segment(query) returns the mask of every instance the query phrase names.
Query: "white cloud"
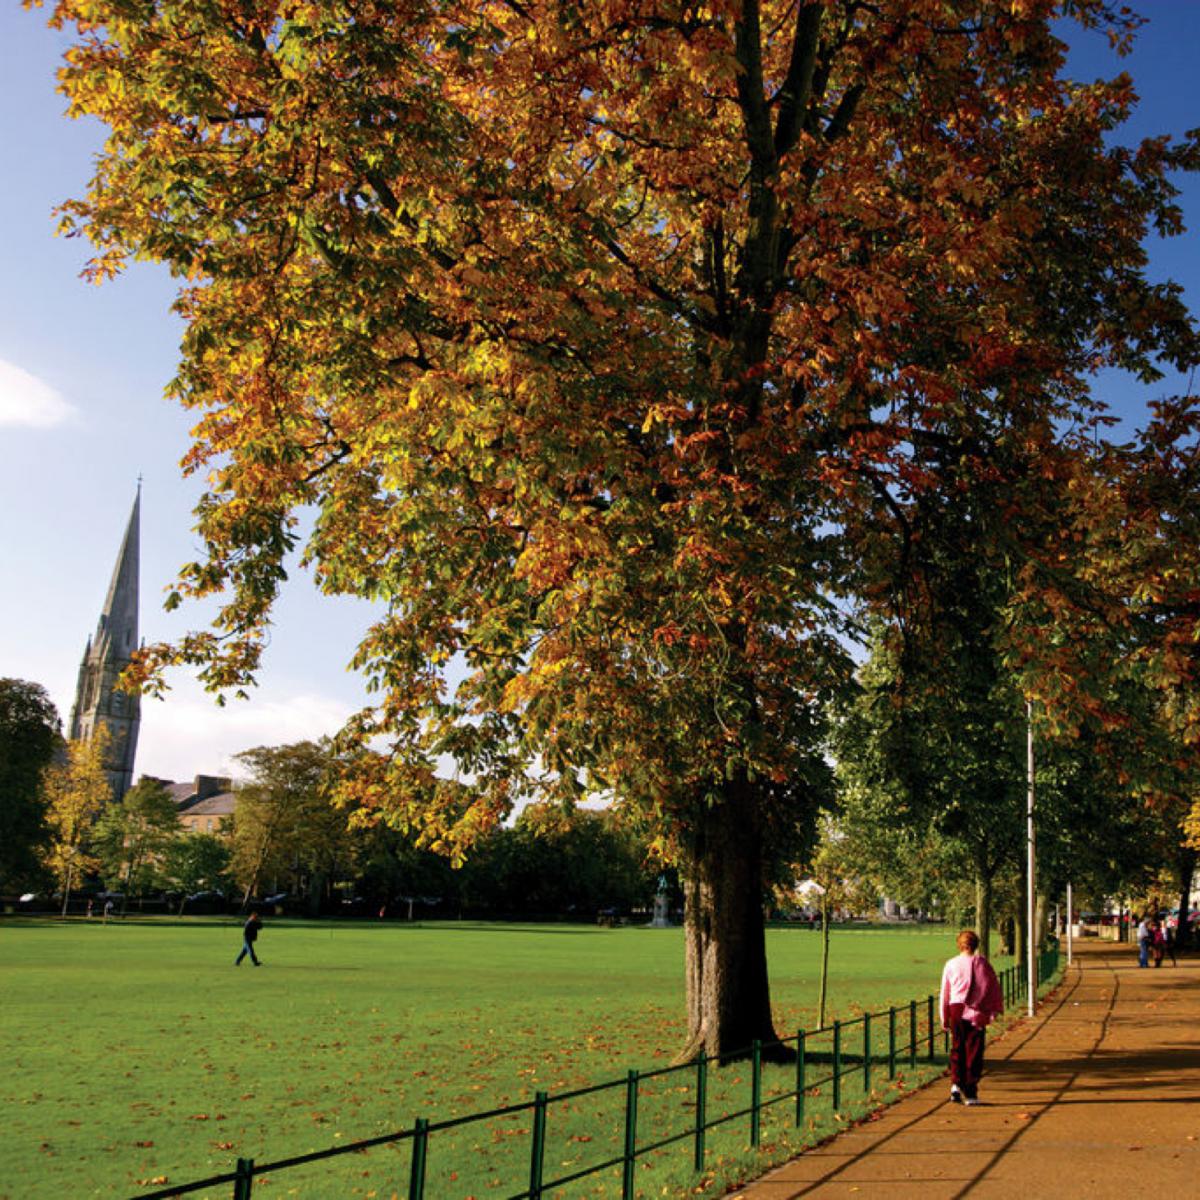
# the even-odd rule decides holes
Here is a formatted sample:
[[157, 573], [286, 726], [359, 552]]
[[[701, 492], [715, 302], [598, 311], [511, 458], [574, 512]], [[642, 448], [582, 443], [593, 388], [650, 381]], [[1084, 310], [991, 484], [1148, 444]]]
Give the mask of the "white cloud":
[[231, 700], [222, 708], [199, 689], [186, 686], [168, 693], [164, 702], [143, 698], [135, 773], [184, 781], [198, 774], [239, 775], [233, 756], [257, 746], [286, 744], [335, 734], [353, 710], [349, 704], [318, 694], [299, 694], [285, 698], [271, 698], [261, 692], [252, 694], [248, 701]]
[[76, 411], [58, 392], [29, 372], [14, 364], [0, 358], [0, 426], [20, 426], [34, 428], [49, 428], [63, 423], [75, 415]]

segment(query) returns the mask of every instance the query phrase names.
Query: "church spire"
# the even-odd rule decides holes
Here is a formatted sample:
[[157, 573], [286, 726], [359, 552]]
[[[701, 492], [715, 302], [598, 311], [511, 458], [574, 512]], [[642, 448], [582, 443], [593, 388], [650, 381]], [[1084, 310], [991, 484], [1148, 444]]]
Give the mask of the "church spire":
[[140, 481], [122, 543], [119, 551], [93, 643], [98, 644], [104, 638], [110, 641], [116, 654], [127, 660], [138, 644], [138, 609], [140, 538], [140, 506], [141, 486]]
[[90, 738], [101, 724], [107, 728], [110, 737], [105, 764], [116, 800], [131, 786], [140, 718], [140, 698], [117, 689], [117, 682], [138, 644], [138, 606], [141, 478], [95, 634], [84, 651], [70, 723], [71, 738]]

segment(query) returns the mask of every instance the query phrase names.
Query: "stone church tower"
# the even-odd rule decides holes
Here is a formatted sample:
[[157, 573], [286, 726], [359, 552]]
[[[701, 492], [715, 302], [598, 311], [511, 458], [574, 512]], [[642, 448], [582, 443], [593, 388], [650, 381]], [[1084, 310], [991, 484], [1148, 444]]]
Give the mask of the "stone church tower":
[[102, 724], [108, 728], [110, 739], [105, 765], [115, 799], [120, 799], [131, 786], [140, 719], [140, 697], [116, 689], [116, 682], [138, 645], [138, 601], [140, 484], [96, 631], [88, 641], [79, 672], [75, 701], [72, 709], [69, 734], [72, 739], [87, 738]]

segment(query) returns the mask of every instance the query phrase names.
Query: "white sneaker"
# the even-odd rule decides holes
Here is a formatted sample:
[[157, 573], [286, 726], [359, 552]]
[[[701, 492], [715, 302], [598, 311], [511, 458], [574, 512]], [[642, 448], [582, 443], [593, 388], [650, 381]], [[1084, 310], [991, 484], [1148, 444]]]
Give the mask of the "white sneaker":
[[977, 1097], [966, 1097], [963, 1101], [964, 1105], [969, 1106], [977, 1106], [981, 1103]]
[[964, 1098], [958, 1085], [952, 1085], [950, 1091], [950, 1097], [951, 1102], [956, 1104], [963, 1103]]

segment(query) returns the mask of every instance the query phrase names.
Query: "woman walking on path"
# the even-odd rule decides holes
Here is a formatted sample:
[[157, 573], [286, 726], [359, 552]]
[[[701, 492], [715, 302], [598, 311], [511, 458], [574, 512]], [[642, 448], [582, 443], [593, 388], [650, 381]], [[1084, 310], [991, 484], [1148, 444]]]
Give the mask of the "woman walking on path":
[[1137, 928], [1137, 940], [1139, 952], [1139, 968], [1145, 968], [1149, 967], [1149, 961], [1153, 940], [1152, 920], [1147, 913]]
[[952, 1083], [950, 1097], [953, 1102], [974, 1106], [978, 1104], [978, 1085], [983, 1069], [986, 1025], [1003, 1010], [1003, 994], [996, 974], [985, 958], [978, 954], [979, 938], [974, 930], [963, 930], [958, 934], [957, 943], [960, 953], [945, 964], [941, 986], [941, 1027], [951, 1033], [950, 1067]]

